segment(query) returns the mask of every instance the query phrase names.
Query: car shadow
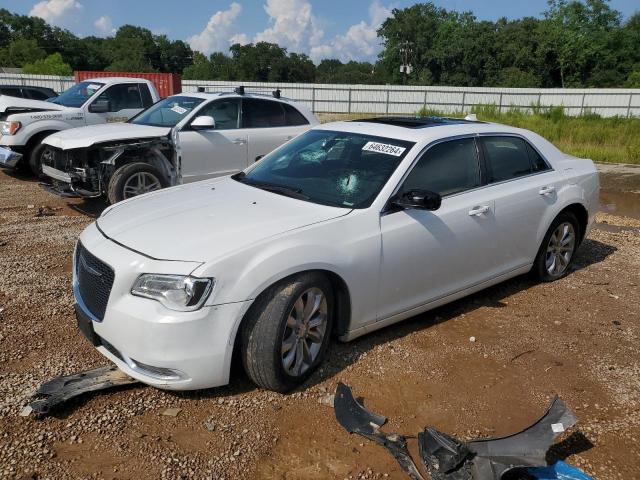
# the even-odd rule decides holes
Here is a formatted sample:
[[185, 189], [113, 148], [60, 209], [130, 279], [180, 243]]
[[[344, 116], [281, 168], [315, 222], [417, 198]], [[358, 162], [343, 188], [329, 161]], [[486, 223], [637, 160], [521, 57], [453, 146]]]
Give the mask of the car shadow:
[[[453, 302], [363, 336], [351, 342], [345, 343], [334, 340], [329, 348], [329, 360], [303, 384], [291, 393], [300, 392], [335, 376], [357, 361], [365, 353], [374, 349], [378, 346], [449, 320], [482, 307], [501, 308], [505, 307], [504, 299], [538, 283], [528, 275], [522, 275]], [[230, 385], [197, 391], [177, 392], [170, 392], [171, 394], [185, 398], [200, 399], [214, 399], [246, 393], [256, 388], [245, 374], [235, 348]], [[601, 262], [617, 250], [614, 246], [595, 240], [588, 239], [583, 242], [576, 256], [573, 270], [576, 271]]]
[[[506, 307], [505, 299], [519, 292], [535, 286], [538, 282], [529, 275], [525, 274], [511, 279], [450, 303], [373, 332], [348, 343], [333, 341], [329, 353], [329, 359], [324, 367], [312, 375], [309, 380], [298, 389], [303, 390], [309, 386], [314, 385], [334, 376], [354, 363], [365, 353], [372, 350], [381, 345], [409, 335], [414, 332], [429, 328], [475, 310], [483, 307], [498, 308]], [[596, 240], [586, 239], [577, 252], [571, 272], [580, 270], [601, 262], [618, 249], [616, 247]]]

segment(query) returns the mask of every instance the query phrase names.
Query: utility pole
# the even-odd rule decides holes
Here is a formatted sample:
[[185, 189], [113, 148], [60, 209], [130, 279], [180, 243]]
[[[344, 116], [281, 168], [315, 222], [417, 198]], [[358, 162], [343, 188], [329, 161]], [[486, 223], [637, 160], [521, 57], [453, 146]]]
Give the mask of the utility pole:
[[409, 76], [413, 70], [411, 63], [411, 59], [413, 52], [412, 47], [413, 43], [406, 40], [399, 45], [399, 51], [401, 59], [400, 72], [404, 74], [402, 84], [407, 84]]

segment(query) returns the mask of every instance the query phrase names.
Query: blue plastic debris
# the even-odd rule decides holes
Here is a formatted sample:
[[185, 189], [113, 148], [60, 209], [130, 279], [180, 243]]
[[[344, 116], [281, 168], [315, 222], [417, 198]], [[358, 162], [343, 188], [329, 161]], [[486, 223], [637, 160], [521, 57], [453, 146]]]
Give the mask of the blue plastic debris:
[[594, 479], [580, 470], [562, 461], [559, 461], [553, 465], [545, 467], [527, 468], [526, 470], [529, 475], [538, 480], [592, 480]]

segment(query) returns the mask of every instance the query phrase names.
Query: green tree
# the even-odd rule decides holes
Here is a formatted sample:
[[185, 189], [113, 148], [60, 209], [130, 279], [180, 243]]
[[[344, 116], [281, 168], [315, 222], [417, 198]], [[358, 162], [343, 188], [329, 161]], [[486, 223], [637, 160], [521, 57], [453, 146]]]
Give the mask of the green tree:
[[146, 29], [130, 25], [124, 25], [118, 29], [114, 37], [106, 39], [105, 52], [111, 63], [106, 69], [110, 71], [127, 71], [150, 72], [156, 71], [162, 67], [159, 50], [150, 31]]
[[19, 38], [10, 42], [8, 45], [0, 49], [0, 65], [8, 67], [23, 67], [25, 64], [34, 62], [45, 57], [46, 53], [42, 48], [38, 47], [37, 42], [33, 40]]
[[183, 79], [196, 80], [210, 80], [215, 78], [215, 74], [211, 63], [205, 55], [196, 51], [193, 55], [193, 63], [185, 68], [182, 73]]
[[69, 76], [73, 74], [72, 68], [69, 64], [65, 63], [60, 53], [55, 53], [43, 59], [37, 60], [32, 63], [25, 64], [22, 71], [27, 74], [41, 74], [48, 75]]

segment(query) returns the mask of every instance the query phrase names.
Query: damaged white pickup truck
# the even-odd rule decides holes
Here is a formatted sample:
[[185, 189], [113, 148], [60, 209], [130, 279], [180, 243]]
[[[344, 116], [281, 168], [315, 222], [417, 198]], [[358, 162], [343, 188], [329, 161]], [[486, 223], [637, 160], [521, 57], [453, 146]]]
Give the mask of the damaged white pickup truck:
[[240, 87], [233, 92], [221, 93], [185, 93], [165, 98], [126, 123], [88, 127], [64, 131], [48, 137], [44, 142], [50, 148], [43, 165], [43, 173], [52, 178], [54, 187], [58, 192], [86, 197], [106, 195], [110, 204], [165, 187], [231, 174], [242, 170], [271, 151], [317, 124], [318, 120], [307, 108], [280, 97], [278, 90], [271, 96], [244, 93], [244, 88]]
[[30, 168], [33, 173], [38, 175], [43, 158], [46, 154], [46, 149], [42, 142], [44, 138], [56, 132], [88, 125], [117, 122], [124, 122], [159, 100], [159, 96], [153, 83], [149, 79], [107, 77], [91, 79], [76, 84], [57, 97], [46, 101], [26, 99], [0, 95], [0, 167], [14, 168], [21, 163]]

